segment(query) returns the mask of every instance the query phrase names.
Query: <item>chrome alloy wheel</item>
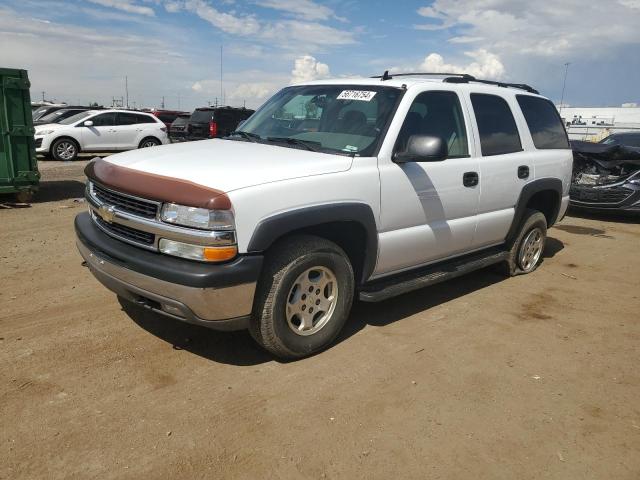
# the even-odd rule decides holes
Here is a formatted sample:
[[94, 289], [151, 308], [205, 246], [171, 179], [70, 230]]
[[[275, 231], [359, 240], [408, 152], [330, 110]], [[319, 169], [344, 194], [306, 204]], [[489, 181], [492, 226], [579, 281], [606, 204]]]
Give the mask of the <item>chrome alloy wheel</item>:
[[331, 319], [335, 310], [339, 290], [335, 274], [328, 267], [316, 266], [308, 269], [297, 278], [290, 290], [287, 298], [286, 315], [288, 325], [296, 334], [305, 336], [315, 334], [326, 325]]
[[524, 239], [520, 247], [520, 251], [518, 257], [518, 263], [523, 272], [528, 272], [534, 269], [540, 258], [544, 249], [544, 236], [540, 228], [533, 228]]
[[74, 158], [76, 154], [76, 147], [74, 143], [69, 141], [62, 141], [57, 144], [55, 149], [57, 157], [63, 160], [69, 160]]
[[141, 148], [147, 148], [157, 146], [157, 143], [153, 140], [148, 140], [144, 142], [143, 142], [141, 146]]

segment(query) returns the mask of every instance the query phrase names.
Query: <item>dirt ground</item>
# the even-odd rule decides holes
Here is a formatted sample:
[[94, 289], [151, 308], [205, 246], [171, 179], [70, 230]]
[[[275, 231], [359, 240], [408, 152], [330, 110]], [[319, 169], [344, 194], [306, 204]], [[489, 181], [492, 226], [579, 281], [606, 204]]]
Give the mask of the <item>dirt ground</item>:
[[379, 304], [356, 304], [345, 333], [334, 347], [312, 358], [284, 364], [258, 349], [246, 333], [218, 333], [123, 306], [83, 268], [74, 244], [73, 217], [86, 208], [81, 198], [84, 163], [40, 162], [44, 180], [36, 202], [29, 208], [0, 209], [0, 479], [68, 478], [351, 479], [640, 479], [640, 221], [570, 216], [551, 231], [543, 265], [534, 274], [508, 279], [489, 269]]

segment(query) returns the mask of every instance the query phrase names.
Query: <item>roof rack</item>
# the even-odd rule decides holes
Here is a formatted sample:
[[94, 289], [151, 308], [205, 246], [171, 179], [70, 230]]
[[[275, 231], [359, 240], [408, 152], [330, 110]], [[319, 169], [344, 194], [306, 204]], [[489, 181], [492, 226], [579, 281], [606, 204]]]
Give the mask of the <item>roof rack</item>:
[[416, 72], [389, 74], [388, 69], [382, 76], [374, 76], [370, 78], [379, 78], [383, 81], [389, 80], [394, 77], [407, 76], [444, 76], [443, 82], [450, 83], [465, 83], [474, 82], [502, 87], [505, 88], [516, 88], [526, 91], [530, 93], [539, 94], [537, 90], [526, 84], [510, 83], [488, 80], [478, 79], [471, 75], [464, 73], [423, 72]]

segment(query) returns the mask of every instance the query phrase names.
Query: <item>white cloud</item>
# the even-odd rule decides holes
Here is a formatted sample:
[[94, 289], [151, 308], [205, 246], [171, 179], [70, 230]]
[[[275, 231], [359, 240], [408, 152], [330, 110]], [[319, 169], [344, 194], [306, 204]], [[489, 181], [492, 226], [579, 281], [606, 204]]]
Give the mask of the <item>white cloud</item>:
[[[227, 33], [231, 34], [247, 36], [256, 34], [260, 29], [260, 25], [257, 19], [253, 15], [236, 16], [232, 14], [221, 12], [203, 0], [184, 0], [183, 8], [190, 12], [194, 13], [204, 20], [208, 21], [215, 27]], [[179, 6], [174, 1], [173, 5], [174, 11], [178, 11]]]
[[165, 9], [172, 13], [186, 11], [195, 14], [215, 27], [228, 34], [249, 38], [258, 43], [267, 43], [271, 46], [277, 46], [285, 50], [294, 50], [298, 51], [303, 48], [308, 51], [317, 51], [334, 46], [351, 44], [355, 43], [356, 30], [344, 30], [332, 27], [312, 20], [324, 19], [334, 14], [332, 10], [308, 0], [262, 0], [261, 5], [288, 11], [298, 18], [272, 21], [261, 21], [254, 15], [244, 15], [236, 13], [225, 13], [203, 0], [165, 0]]
[[295, 59], [294, 64], [294, 68], [291, 73], [292, 74], [291, 83], [297, 83], [306, 82], [319, 79], [326, 78], [330, 75], [330, 70], [328, 65], [320, 62], [312, 56], [308, 55], [304, 55]]
[[[454, 27], [456, 36], [449, 40], [453, 43], [463, 43], [473, 41], [483, 48], [504, 58], [528, 55], [552, 59], [565, 59], [578, 56], [601, 57], [621, 46], [640, 44], [640, 30], [637, 25], [639, 20], [637, 10], [640, 6], [640, 0], [614, 0], [586, 3], [582, 0], [564, 0], [560, 2], [549, 0], [530, 1], [526, 0], [435, 0], [431, 5], [420, 8], [417, 13], [429, 22], [414, 26], [420, 30], [440, 30]], [[603, 19], [610, 19], [607, 24], [603, 25]]]
[[283, 11], [303, 19], [313, 21], [322, 20], [326, 20], [330, 18], [336, 18], [340, 20], [345, 20], [340, 17], [337, 17], [334, 11], [330, 8], [324, 5], [320, 5], [312, 0], [257, 0], [256, 4], [263, 7]]
[[132, 0], [88, 0], [89, 2], [106, 7], [114, 8], [125, 12], [130, 13], [149, 16], [155, 16], [155, 12], [152, 8], [134, 3]]
[[504, 76], [505, 68], [498, 56], [483, 49], [475, 51], [465, 52], [465, 55], [473, 60], [470, 64], [463, 65], [449, 64], [445, 62], [443, 57], [436, 53], [432, 53], [427, 56], [419, 67], [420, 71], [439, 73], [466, 73], [479, 78], [490, 79], [499, 79]]

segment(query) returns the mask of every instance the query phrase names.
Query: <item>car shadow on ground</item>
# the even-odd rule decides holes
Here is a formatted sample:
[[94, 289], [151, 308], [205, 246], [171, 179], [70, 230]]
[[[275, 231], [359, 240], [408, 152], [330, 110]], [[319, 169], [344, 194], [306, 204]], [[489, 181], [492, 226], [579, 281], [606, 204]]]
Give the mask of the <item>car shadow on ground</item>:
[[83, 182], [75, 180], [59, 180], [55, 181], [41, 181], [39, 188], [31, 202], [32, 203], [44, 203], [84, 197], [85, 184]]
[[619, 223], [634, 224], [640, 223], [640, 211], [635, 212], [625, 211], [617, 211], [613, 210], [610, 212], [593, 212], [572, 208], [570, 208], [567, 214], [567, 219], [572, 217], [581, 219], [602, 221]]
[[[120, 303], [124, 312], [141, 328], [172, 345], [174, 349], [184, 350], [216, 362], [240, 366], [257, 365], [271, 361], [286, 362], [272, 356], [260, 348], [247, 332], [219, 332], [166, 317], [124, 300], [120, 299]], [[508, 279], [500, 265], [495, 265], [466, 275], [462, 277], [428, 287], [379, 303], [355, 302], [350, 317], [337, 342], [345, 341], [368, 325], [382, 327]], [[564, 248], [564, 244], [559, 240], [548, 236], [544, 258], [552, 258]]]

